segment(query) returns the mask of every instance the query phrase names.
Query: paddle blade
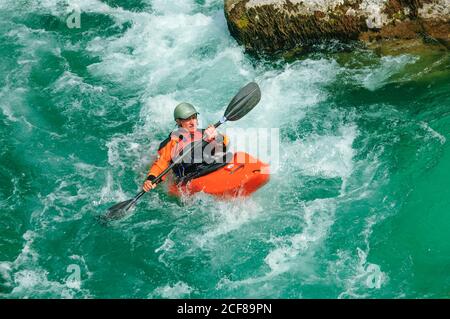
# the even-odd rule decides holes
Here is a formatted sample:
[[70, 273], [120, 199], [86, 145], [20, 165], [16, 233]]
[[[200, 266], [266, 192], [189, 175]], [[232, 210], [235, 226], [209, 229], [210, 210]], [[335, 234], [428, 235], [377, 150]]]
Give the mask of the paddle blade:
[[131, 199], [117, 204], [109, 208], [106, 214], [101, 217], [102, 220], [106, 222], [112, 220], [116, 220], [121, 218], [125, 216], [128, 210], [134, 205], [135, 201], [134, 199]]
[[251, 82], [248, 84], [239, 91], [229, 104], [226, 110], [224, 115], [228, 121], [234, 121], [238, 120], [244, 116], [254, 108], [259, 102], [261, 98], [261, 92], [259, 86], [255, 82]]

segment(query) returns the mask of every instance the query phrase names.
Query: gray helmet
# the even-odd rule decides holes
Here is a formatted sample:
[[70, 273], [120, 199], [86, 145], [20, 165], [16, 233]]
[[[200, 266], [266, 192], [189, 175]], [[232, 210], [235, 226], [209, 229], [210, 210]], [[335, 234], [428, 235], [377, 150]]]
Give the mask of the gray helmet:
[[195, 114], [199, 114], [198, 113], [193, 105], [190, 104], [185, 102], [181, 102], [183, 103], [178, 104], [175, 109], [174, 112], [174, 118], [175, 120], [180, 119], [186, 119]]

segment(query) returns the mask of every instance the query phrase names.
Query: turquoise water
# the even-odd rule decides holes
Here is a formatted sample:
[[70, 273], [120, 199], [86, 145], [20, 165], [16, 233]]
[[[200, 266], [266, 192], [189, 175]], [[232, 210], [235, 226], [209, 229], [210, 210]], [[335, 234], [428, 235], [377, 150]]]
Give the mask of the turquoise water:
[[[0, 298], [420, 298], [448, 298], [450, 293], [450, 146], [450, 58], [445, 50], [381, 57], [364, 49], [349, 53], [315, 53], [295, 62], [257, 61], [246, 55], [228, 33], [221, 0], [75, 1], [81, 13], [80, 28], [69, 29], [65, 22], [71, 12], [64, 1], [0, 1], [0, 223]], [[258, 82], [263, 96], [258, 108], [239, 122], [226, 124], [230, 127], [280, 128], [280, 167], [269, 183], [248, 199], [223, 202], [201, 194], [181, 201], [168, 196], [164, 186], [145, 196], [130, 216], [105, 228], [95, 220], [111, 205], [134, 196], [139, 190], [157, 146], [173, 128], [172, 111], [177, 102], [188, 101], [200, 107], [202, 126], [217, 120], [233, 95], [250, 80]]]

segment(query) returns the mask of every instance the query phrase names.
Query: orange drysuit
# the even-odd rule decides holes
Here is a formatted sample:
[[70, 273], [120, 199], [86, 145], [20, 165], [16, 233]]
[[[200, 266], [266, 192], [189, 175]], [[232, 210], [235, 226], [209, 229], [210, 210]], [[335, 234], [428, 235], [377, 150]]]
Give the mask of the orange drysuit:
[[[188, 145], [203, 138], [204, 130], [199, 129], [193, 134], [177, 131], [176, 133], [172, 133], [169, 137], [160, 144], [158, 151], [158, 157], [152, 165], [147, 175], [149, 180], [153, 180], [165, 170], [172, 163], [174, 158]], [[186, 163], [183, 160], [183, 163], [175, 165], [172, 169], [177, 177], [180, 178], [184, 176], [184, 174], [194, 170], [199, 167], [194, 163]], [[213, 147], [221, 145], [224, 153], [229, 143], [229, 140], [227, 136], [219, 134], [217, 138], [208, 144], [210, 144], [214, 143]], [[206, 143], [203, 144], [202, 151], [205, 149]], [[165, 176], [161, 179], [165, 181]]]

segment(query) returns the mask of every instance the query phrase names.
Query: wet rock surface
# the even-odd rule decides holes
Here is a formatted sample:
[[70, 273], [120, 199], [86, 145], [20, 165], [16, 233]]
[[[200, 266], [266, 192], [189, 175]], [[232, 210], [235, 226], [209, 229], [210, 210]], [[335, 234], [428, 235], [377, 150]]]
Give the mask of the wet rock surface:
[[386, 42], [396, 41], [400, 44], [404, 42], [408, 43], [419, 39], [423, 43], [440, 47], [445, 50], [450, 49], [450, 0], [294, 0], [225, 0], [225, 12], [230, 32], [240, 44], [244, 45], [247, 51], [252, 53], [273, 55], [280, 54], [289, 54], [309, 49], [313, 46], [327, 41], [338, 40], [345, 43], [356, 41], [362, 41], [372, 46], [376, 46]]

